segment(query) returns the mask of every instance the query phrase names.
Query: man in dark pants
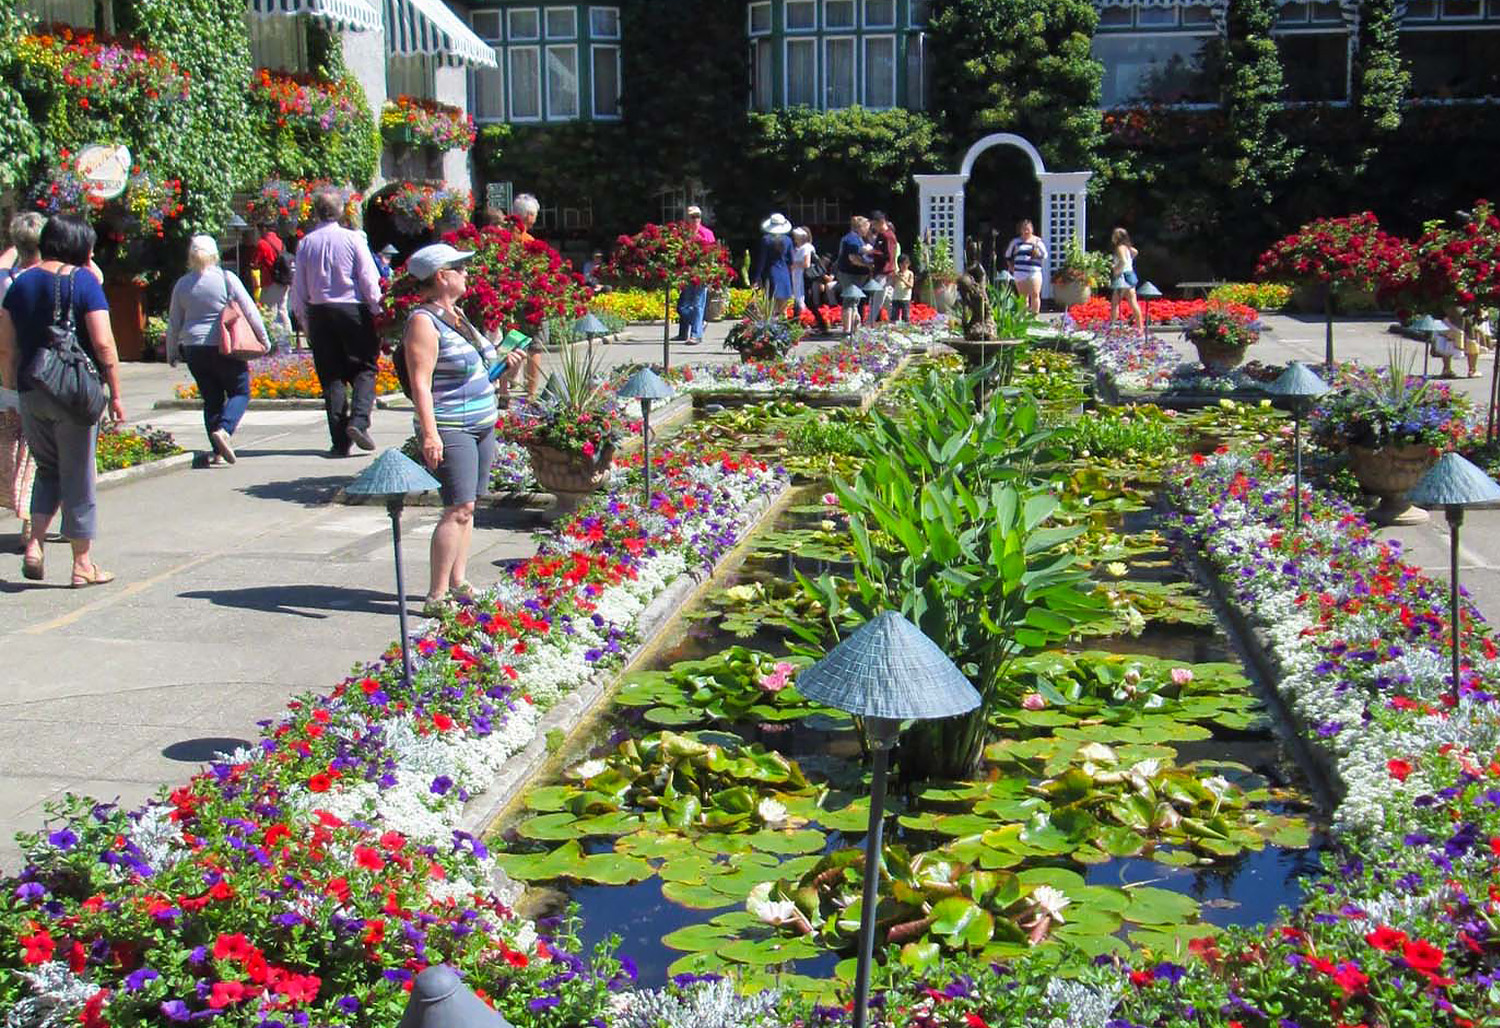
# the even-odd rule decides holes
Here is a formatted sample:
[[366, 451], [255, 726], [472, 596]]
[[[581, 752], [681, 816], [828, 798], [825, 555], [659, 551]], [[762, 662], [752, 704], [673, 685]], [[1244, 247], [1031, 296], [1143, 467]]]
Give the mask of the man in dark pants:
[[315, 370], [324, 394], [331, 442], [330, 456], [347, 456], [352, 443], [367, 451], [375, 448], [369, 430], [374, 401], [379, 345], [373, 322], [382, 301], [378, 274], [363, 236], [338, 224], [343, 211], [343, 200], [335, 190], [320, 190], [313, 197], [313, 214], [319, 223], [298, 245], [291, 292], [293, 306], [306, 329], [313, 355]]

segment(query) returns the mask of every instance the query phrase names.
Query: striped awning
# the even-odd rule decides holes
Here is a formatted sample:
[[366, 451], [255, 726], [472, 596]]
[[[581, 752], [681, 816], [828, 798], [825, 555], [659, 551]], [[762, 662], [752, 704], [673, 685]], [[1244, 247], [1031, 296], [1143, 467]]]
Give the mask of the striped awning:
[[384, 0], [387, 52], [399, 56], [425, 55], [434, 57], [446, 64], [497, 67], [497, 61], [493, 47], [478, 37], [460, 17], [451, 10], [443, 0]]
[[250, 0], [250, 10], [252, 14], [264, 16], [280, 16], [305, 15], [323, 22], [336, 29], [355, 31], [368, 31], [379, 30], [382, 26], [380, 15], [372, 0]]

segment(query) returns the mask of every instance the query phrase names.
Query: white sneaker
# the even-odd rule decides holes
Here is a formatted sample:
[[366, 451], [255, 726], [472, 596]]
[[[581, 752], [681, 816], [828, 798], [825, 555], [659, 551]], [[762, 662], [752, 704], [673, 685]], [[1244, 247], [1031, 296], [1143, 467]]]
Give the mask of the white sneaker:
[[209, 434], [214, 451], [228, 464], [235, 464], [237, 457], [231, 443], [229, 434], [221, 428]]

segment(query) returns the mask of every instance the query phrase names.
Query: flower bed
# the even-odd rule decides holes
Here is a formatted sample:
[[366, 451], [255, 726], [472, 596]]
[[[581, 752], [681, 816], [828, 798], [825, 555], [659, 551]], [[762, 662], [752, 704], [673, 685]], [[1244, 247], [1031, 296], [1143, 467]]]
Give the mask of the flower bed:
[[[251, 365], [251, 399], [321, 399], [323, 394], [315, 372], [312, 357], [303, 353], [277, 353], [254, 361]], [[382, 396], [399, 392], [399, 386], [390, 358], [382, 355], [377, 363], [376, 394]], [[180, 399], [200, 399], [196, 382], [176, 386], [175, 395]]]
[[191, 78], [170, 60], [141, 43], [127, 38], [112, 39], [65, 26], [52, 26], [16, 40], [15, 53], [22, 91], [51, 91], [66, 95], [68, 106], [79, 113], [56, 111], [54, 129], [72, 126], [75, 118], [109, 118], [114, 111], [148, 118], [164, 105], [188, 100]]
[[153, 428], [149, 425], [124, 427], [111, 424], [100, 429], [96, 449], [96, 470], [101, 473], [123, 469], [158, 460], [184, 452], [168, 430]]
[[632, 637], [632, 620], [673, 578], [720, 558], [746, 525], [754, 500], [780, 489], [780, 476], [752, 459], [705, 453], [656, 460], [661, 486], [648, 511], [632, 483], [567, 524], [477, 603], [456, 611], [417, 637], [414, 684], [401, 683], [399, 655], [392, 649], [325, 695], [301, 697], [249, 747], [220, 760], [165, 799], [130, 813], [78, 800], [52, 812], [62, 823], [23, 841], [28, 863], [6, 886], [7, 904], [0, 918], [0, 1005], [27, 1025], [55, 1015], [93, 1028], [201, 1021], [236, 1025], [395, 1024], [415, 973], [430, 963], [450, 962], [510, 1017], [538, 1023], [582, 1023], [602, 1012], [608, 993], [629, 981], [628, 969], [594, 968], [538, 936], [492, 893], [486, 846], [462, 828], [463, 803], [486, 786], [497, 768], [532, 739], [539, 711], [601, 670], [616, 666]]
[[671, 368], [666, 377], [675, 388], [692, 393], [741, 393], [761, 395], [776, 393], [825, 394], [840, 393], [858, 394], [870, 389], [900, 364], [908, 350], [907, 336], [898, 330], [883, 328], [875, 330], [861, 330], [853, 337], [830, 347], [786, 359], [766, 362], [746, 361], [736, 364], [700, 364]]
[[[1194, 317], [1202, 315], [1210, 306], [1209, 300], [1162, 300], [1140, 300], [1147, 323], [1154, 325], [1181, 324]], [[1097, 329], [1105, 327], [1110, 319], [1110, 299], [1096, 296], [1087, 302], [1070, 307], [1067, 313], [1079, 327]], [[1232, 303], [1223, 306], [1228, 312], [1245, 321], [1256, 321], [1259, 313], [1252, 307]], [[1117, 312], [1116, 322], [1130, 322], [1131, 316], [1123, 300]]]
[[389, 141], [408, 145], [427, 146], [443, 151], [456, 149], [467, 150], [473, 146], [476, 136], [473, 119], [458, 107], [404, 95], [392, 100], [386, 100], [381, 112], [380, 123], [383, 137]]

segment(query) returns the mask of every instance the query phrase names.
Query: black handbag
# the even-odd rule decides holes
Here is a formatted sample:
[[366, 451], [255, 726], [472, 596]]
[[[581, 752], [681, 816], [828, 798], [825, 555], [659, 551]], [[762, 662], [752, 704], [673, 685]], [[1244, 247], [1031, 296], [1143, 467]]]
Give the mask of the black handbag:
[[94, 363], [79, 341], [74, 316], [74, 277], [79, 273], [77, 268], [68, 276], [69, 294], [67, 304], [62, 303], [62, 274], [54, 277], [52, 321], [46, 330], [46, 340], [23, 370], [22, 381], [29, 389], [45, 396], [60, 415], [79, 425], [92, 425], [99, 421], [107, 406], [107, 397]]

